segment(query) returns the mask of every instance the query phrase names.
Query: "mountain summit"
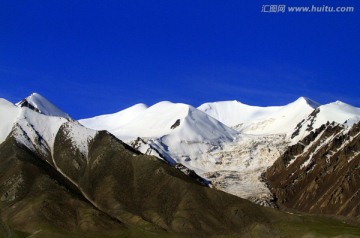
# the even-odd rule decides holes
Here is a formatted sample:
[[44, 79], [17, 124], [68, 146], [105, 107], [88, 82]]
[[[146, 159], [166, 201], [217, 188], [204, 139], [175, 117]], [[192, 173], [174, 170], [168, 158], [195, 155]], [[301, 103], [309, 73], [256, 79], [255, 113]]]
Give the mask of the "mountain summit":
[[[87, 127], [94, 129], [107, 129], [118, 138], [130, 144], [138, 144], [137, 138], [140, 138], [148, 145], [136, 147], [142, 152], [158, 156], [160, 154], [167, 160], [172, 163], [179, 162], [181, 163], [186, 162], [189, 167], [196, 170], [199, 168], [195, 161], [201, 162], [199, 156], [206, 153], [213, 148], [218, 146], [225, 142], [232, 142], [237, 136], [238, 132], [228, 127], [222, 123], [203, 112], [191, 106], [186, 104], [163, 101], [149, 107], [144, 107], [141, 103], [112, 115], [104, 115], [88, 119], [80, 120], [80, 122]], [[108, 122], [112, 122], [111, 127]]]
[[250, 134], [264, 135], [265, 134], [289, 134], [294, 129], [298, 122], [305, 118], [316, 108], [321, 105], [316, 102], [305, 97], [300, 97], [295, 101], [283, 106], [273, 106], [263, 107], [246, 105], [237, 101], [227, 101], [207, 103], [201, 105], [197, 108], [228, 126], [233, 128], [243, 133]]
[[39, 113], [50, 116], [62, 117], [70, 119], [71, 118], [68, 114], [64, 112], [40, 94], [36, 93], [32, 93], [32, 94], [19, 102], [15, 104], [20, 107], [26, 107]]

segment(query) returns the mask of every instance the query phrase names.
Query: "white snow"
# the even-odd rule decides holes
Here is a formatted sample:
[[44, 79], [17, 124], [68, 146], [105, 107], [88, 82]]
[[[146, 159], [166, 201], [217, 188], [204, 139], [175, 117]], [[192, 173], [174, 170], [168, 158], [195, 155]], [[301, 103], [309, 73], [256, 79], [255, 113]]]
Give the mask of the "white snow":
[[[130, 113], [132, 118], [130, 121], [128, 110], [121, 111], [116, 114], [117, 118], [117, 124], [114, 124], [109, 131], [120, 139], [130, 144], [139, 137], [147, 141], [148, 146], [141, 145], [140, 149], [144, 152], [156, 155], [155, 149], [165, 156], [171, 162], [182, 162], [187, 159], [186, 165], [197, 171], [203, 171], [201, 167], [197, 163], [201, 163], [200, 156], [206, 153], [213, 147], [220, 147], [221, 144], [232, 142], [237, 136], [238, 132], [228, 127], [204, 113], [189, 105], [164, 101], [147, 108], [142, 107], [141, 110], [134, 110], [135, 106], [131, 108], [131, 111], [136, 111], [136, 113]], [[100, 123], [86, 120], [79, 121], [86, 126], [94, 128], [94, 124], [102, 125]], [[96, 118], [101, 121], [112, 117], [110, 114], [105, 117]], [[97, 129], [109, 128], [106, 124], [104, 128], [97, 127]], [[126, 118], [121, 118], [122, 114]]]
[[[31, 149], [35, 148], [40, 149], [44, 154], [48, 150], [53, 156], [53, 150], [56, 136], [61, 126], [64, 125], [68, 138], [72, 141], [74, 148], [78, 149], [87, 159], [88, 151], [88, 145], [95, 136], [97, 131], [87, 128], [75, 121], [68, 121], [68, 119], [61, 117], [56, 117], [43, 115], [33, 111], [27, 108], [22, 108], [21, 116], [18, 118], [17, 123], [18, 125], [24, 133], [16, 133], [16, 137], [18, 141], [22, 143]], [[33, 146], [29, 145], [30, 141]]]
[[339, 124], [343, 124], [345, 126], [350, 127], [354, 124], [360, 121], [360, 109], [339, 101], [334, 102], [320, 106], [316, 109], [319, 111], [315, 116], [316, 117], [310, 116], [301, 123], [301, 127], [297, 136], [291, 140], [291, 144], [295, 144], [309, 133], [309, 127], [313, 129], [310, 130], [313, 131], [318, 128], [322, 125], [328, 122], [330, 123], [334, 122]]
[[30, 149], [36, 149], [40, 150], [44, 154], [49, 153], [53, 154], [53, 147], [55, 140], [56, 135], [59, 129], [62, 124], [68, 121], [66, 118], [58, 117], [53, 117], [40, 114], [27, 108], [20, 108], [21, 112], [16, 122], [17, 126], [14, 134], [18, 142], [22, 143]]
[[[212, 180], [211, 176], [215, 173], [220, 173], [215, 182], [221, 184], [220, 189], [245, 198], [257, 196], [268, 197], [271, 193], [259, 179], [260, 174], [277, 159], [286, 148], [285, 135], [242, 135], [205, 113], [186, 104], [166, 102], [160, 102], [140, 112], [127, 123], [123, 123], [121, 117], [116, 118], [119, 126], [113, 125], [110, 132], [131, 145], [140, 136], [144, 142], [137, 141], [138, 149], [145, 153], [158, 156], [157, 151], [172, 163], [180, 162], [200, 175]], [[89, 120], [80, 120], [86, 126]], [[179, 125], [173, 129], [170, 128], [175, 125], [178, 120]], [[101, 121], [104, 117], [99, 116], [100, 123], [96, 123], [101, 126]], [[89, 126], [93, 126], [96, 122], [92, 121]], [[122, 115], [122, 111], [116, 114]], [[238, 182], [235, 178], [241, 178]], [[96, 129], [105, 129], [100, 127]]]
[[355, 157], [359, 156], [360, 152], [358, 152], [356, 153], [350, 157], [348, 159], [348, 163], [350, 163]]
[[198, 109], [203, 111], [209, 115], [229, 126], [243, 133], [257, 135], [280, 134], [291, 134], [299, 122], [307, 117], [319, 104], [305, 97], [300, 97], [299, 99], [285, 106], [279, 106], [261, 107], [245, 105], [237, 101], [231, 101], [208, 103], [201, 105]]
[[275, 112], [280, 107], [264, 107], [252, 106], [244, 104], [238, 101], [221, 101], [219, 102], [205, 103], [198, 107], [198, 109], [204, 112], [223, 123], [230, 127], [234, 127], [240, 124], [251, 122], [255, 120], [260, 119], [271, 113]]
[[[37, 93], [32, 93], [31, 95], [24, 99], [25, 100], [34, 107], [39, 110], [40, 113], [46, 115], [60, 117], [69, 118], [70, 120], [70, 116], [66, 113], [64, 112], [48, 100], [44, 97]], [[22, 101], [15, 104], [18, 106], [20, 106]]]
[[59, 129], [62, 124], [67, 122], [68, 120], [62, 117], [48, 116], [36, 113], [30, 109], [24, 108], [23, 110], [23, 114], [24, 116], [27, 120], [42, 137], [47, 143], [51, 148], [54, 144], [56, 135]]
[[4, 99], [0, 98], [0, 143], [4, 142], [7, 137], [10, 133], [15, 123], [21, 112], [21, 110], [15, 106], [15, 105], [8, 101]]
[[350, 126], [351, 125], [359, 121], [360, 121], [360, 108], [357, 108], [345, 103], [339, 101], [335, 101], [337, 102], [330, 103], [319, 107], [320, 111], [316, 118], [316, 120], [314, 124], [314, 128], [317, 128], [324, 124], [328, 121], [331, 122], [335, 122], [341, 124], [345, 123], [346, 121], [351, 122]]
[[[34, 106], [42, 112], [39, 113], [26, 107], [19, 107], [3, 99], [0, 99], [0, 141], [1, 144], [11, 132], [14, 129], [13, 133], [18, 142], [21, 143], [31, 150], [36, 150], [45, 155], [49, 153], [53, 156], [53, 149], [56, 136], [61, 126], [66, 123], [67, 127], [66, 127], [69, 138], [73, 141], [74, 147], [78, 148], [80, 152], [87, 156], [87, 146], [89, 142], [95, 135], [96, 131], [84, 127], [77, 122], [70, 120], [67, 114], [60, 111], [50, 102], [38, 94], [33, 94], [26, 99]], [[59, 114], [67, 117], [54, 116]]]
[[[80, 120], [80, 123], [90, 128], [101, 130], [106, 129], [122, 140], [129, 141], [138, 137], [147, 138], [159, 138], [165, 136], [171, 135], [175, 138], [179, 138], [183, 143], [207, 142], [217, 140], [227, 140], [232, 141], [238, 133], [189, 105], [164, 101], [147, 108], [142, 104], [138, 104], [130, 108], [111, 115], [106, 115], [93, 118]], [[178, 120], [179, 126], [175, 125]]]
[[130, 122], [140, 114], [138, 113], [140, 113], [148, 108], [145, 104], [137, 104], [133, 106], [126, 109], [113, 114], [102, 115], [87, 119], [79, 120], [79, 122], [89, 128], [96, 130], [105, 130], [112, 131], [117, 128], [122, 126], [125, 125]]
[[80, 153], [84, 155], [87, 160], [88, 158], [89, 144], [95, 137], [98, 132], [95, 130], [90, 129], [83, 126], [77, 122], [69, 122], [65, 124], [65, 133], [67, 133], [68, 138], [70, 138], [73, 144], [74, 148], [79, 150]]
[[[174, 135], [174, 137], [181, 138], [181, 141], [192, 143], [191, 142], [218, 140], [219, 138], [232, 140], [236, 132], [191, 106], [185, 104], [166, 102], [160, 102], [148, 108], [136, 116], [133, 120], [126, 124], [124, 124], [111, 132], [120, 138], [138, 137], [151, 138], [158, 138], [167, 135]], [[179, 120], [179, 125], [175, 127], [175, 123]]]

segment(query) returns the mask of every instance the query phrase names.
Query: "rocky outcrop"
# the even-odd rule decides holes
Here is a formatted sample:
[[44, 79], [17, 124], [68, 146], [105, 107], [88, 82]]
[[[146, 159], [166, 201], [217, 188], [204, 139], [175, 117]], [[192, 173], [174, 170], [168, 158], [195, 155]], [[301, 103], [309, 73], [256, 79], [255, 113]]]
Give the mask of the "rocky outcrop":
[[288, 148], [286, 152], [267, 170], [266, 177], [272, 191], [275, 195], [277, 199], [277, 204], [280, 208], [289, 209], [319, 214], [327, 214], [345, 216], [358, 219], [360, 214], [360, 123], [356, 124], [349, 128], [339, 124], [331, 123], [327, 123], [311, 133], [298, 143]]

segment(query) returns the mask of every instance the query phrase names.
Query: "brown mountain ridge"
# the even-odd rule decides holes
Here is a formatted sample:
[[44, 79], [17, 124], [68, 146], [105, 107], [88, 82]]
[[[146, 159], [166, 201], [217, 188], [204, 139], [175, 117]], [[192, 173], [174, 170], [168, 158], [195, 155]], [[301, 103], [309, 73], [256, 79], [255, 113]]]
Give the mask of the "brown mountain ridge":
[[328, 123], [311, 133], [300, 142], [292, 146], [267, 170], [266, 176], [273, 193], [277, 196], [277, 203], [281, 208], [294, 209], [300, 211], [318, 214], [326, 214], [350, 217], [358, 221], [360, 213], [360, 152], [360, 123], [353, 125], [350, 130], [342, 125], [332, 123]]

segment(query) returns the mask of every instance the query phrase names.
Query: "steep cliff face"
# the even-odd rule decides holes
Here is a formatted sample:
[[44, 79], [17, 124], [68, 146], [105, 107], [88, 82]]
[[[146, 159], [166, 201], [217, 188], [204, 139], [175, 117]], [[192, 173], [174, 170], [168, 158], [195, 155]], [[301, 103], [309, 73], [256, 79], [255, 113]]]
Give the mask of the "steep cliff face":
[[360, 215], [360, 123], [355, 124], [350, 128], [334, 123], [327, 123], [311, 133], [298, 143], [288, 148], [286, 152], [267, 170], [266, 177], [273, 193], [276, 195], [278, 206], [287, 209], [293, 209], [306, 212], [347, 216], [357, 219]]

